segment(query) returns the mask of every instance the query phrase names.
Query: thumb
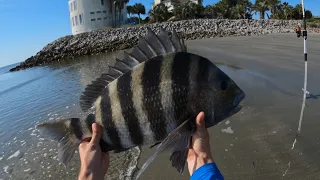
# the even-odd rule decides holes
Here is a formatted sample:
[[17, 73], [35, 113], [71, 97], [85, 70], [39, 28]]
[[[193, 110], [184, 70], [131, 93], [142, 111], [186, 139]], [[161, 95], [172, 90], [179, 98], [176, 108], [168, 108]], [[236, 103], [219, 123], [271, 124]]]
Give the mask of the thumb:
[[197, 115], [196, 120], [196, 125], [198, 130], [202, 130], [205, 129], [205, 125], [204, 116], [205, 116], [204, 112], [201, 112]]
[[92, 138], [90, 142], [92, 142], [92, 143], [97, 145], [97, 143], [98, 145], [101, 137], [101, 128], [98, 124], [94, 123], [92, 125]]

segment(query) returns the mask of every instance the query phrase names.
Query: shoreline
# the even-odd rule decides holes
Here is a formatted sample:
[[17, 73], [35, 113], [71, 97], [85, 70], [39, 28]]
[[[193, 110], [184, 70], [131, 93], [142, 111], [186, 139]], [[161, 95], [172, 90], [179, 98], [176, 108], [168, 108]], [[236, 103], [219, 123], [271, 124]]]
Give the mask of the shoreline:
[[[157, 33], [161, 27], [168, 31], [176, 30], [179, 36], [182, 36], [186, 40], [192, 40], [218, 37], [239, 36], [248, 36], [261, 35], [275, 33], [294, 33], [295, 26], [302, 21], [298, 20], [259, 20], [241, 19], [237, 20], [219, 19], [195, 19], [193, 20], [187, 20], [149, 24], [139, 26], [135, 26], [123, 28], [97, 30], [76, 35], [70, 35], [62, 37], [52, 42], [47, 45], [35, 55], [27, 59], [14, 68], [10, 69], [10, 72], [17, 71], [37, 66], [39, 66], [66, 59], [72, 59], [87, 55], [93, 55], [110, 52], [132, 48], [137, 42], [139, 36], [145, 37], [147, 30], [147, 26]], [[320, 33], [318, 29], [314, 29], [310, 28], [309, 31]]]

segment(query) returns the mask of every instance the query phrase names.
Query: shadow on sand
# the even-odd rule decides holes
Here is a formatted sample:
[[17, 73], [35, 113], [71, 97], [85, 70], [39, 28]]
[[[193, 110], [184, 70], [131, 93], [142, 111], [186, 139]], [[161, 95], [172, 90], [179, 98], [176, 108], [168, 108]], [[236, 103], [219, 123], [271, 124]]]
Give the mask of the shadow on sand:
[[313, 94], [309, 94], [306, 99], [319, 99], [320, 98], [320, 94], [315, 95]]

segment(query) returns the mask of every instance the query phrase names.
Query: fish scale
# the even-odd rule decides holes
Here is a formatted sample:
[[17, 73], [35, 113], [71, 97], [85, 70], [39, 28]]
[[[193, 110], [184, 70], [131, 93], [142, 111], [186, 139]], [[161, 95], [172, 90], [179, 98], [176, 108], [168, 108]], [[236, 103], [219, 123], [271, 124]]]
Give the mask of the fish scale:
[[188, 52], [183, 40], [174, 30], [171, 36], [161, 28], [159, 36], [149, 29], [146, 38], [141, 37], [131, 53], [124, 53], [124, 59], [117, 59], [114, 65], [98, 78], [86, 87], [80, 98], [81, 109], [88, 114], [84, 119], [74, 118], [44, 122], [37, 126], [42, 135], [58, 141], [59, 149], [59, 161], [66, 165], [73, 155], [80, 142], [84, 139], [92, 136], [92, 124], [97, 123], [103, 127], [102, 137], [100, 141], [100, 145], [103, 152], [122, 152], [137, 146], [147, 146], [152, 147], [158, 145], [154, 152], [144, 164], [138, 173], [137, 179], [160, 152], [169, 151], [171, 164], [179, 173], [183, 172], [188, 152], [190, 139], [195, 129], [195, 118], [202, 110], [205, 114], [205, 122], [207, 129], [238, 112], [239, 103], [244, 99], [245, 95], [235, 82], [210, 61], [203, 57]]

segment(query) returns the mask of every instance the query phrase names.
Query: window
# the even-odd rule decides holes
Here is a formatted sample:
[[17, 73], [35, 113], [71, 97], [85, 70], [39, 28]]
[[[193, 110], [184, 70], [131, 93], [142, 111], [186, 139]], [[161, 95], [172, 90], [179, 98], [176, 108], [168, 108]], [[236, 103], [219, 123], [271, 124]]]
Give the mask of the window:
[[102, 12], [101, 11], [97, 11], [98, 14]]
[[81, 13], [79, 16], [79, 20], [80, 24], [83, 24], [83, 17], [82, 19], [83, 15]]
[[97, 20], [101, 20], [101, 18], [97, 18]]
[[104, 17], [104, 19], [107, 19], [107, 17]]
[[91, 21], [95, 21], [97, 19], [91, 19]]
[[70, 13], [72, 10], [72, 2], [71, 4], [70, 2], [69, 7]]
[[90, 12], [90, 14], [95, 14], [95, 12]]
[[106, 13], [106, 11], [103, 11], [103, 13]]
[[73, 11], [77, 10], [77, 1], [73, 1], [71, 4], [71, 10], [72, 8], [72, 3], [73, 5]]
[[78, 16], [75, 16], [75, 20], [77, 26], [78, 24]]
[[74, 21], [74, 17], [72, 17], [72, 26], [74, 26], [75, 25]]
[[104, 0], [101, 0], [101, 5], [104, 5]]

